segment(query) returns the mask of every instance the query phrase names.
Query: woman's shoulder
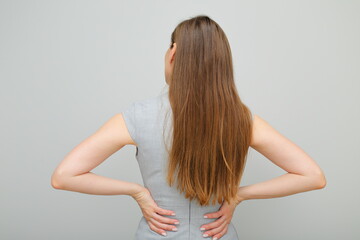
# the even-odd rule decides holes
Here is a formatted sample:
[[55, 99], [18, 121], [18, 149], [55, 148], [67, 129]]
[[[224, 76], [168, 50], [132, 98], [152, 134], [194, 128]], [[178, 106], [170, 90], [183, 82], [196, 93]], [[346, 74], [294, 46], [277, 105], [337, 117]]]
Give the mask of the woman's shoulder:
[[155, 95], [157, 96], [152, 96], [144, 98], [139, 99], [135, 101], [134, 102], [134, 103], [138, 109], [139, 108], [143, 110], [145, 110], [152, 107], [157, 106], [159, 102], [163, 99], [163, 95]]

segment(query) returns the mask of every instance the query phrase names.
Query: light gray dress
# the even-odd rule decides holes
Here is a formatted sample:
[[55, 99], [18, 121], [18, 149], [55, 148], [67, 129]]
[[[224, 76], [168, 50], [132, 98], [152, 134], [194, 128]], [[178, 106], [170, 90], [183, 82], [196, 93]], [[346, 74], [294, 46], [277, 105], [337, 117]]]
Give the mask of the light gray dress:
[[[176, 184], [171, 187], [166, 183], [166, 165], [168, 157], [165, 147], [165, 143], [169, 137], [172, 114], [168, 97], [168, 91], [153, 97], [136, 101], [126, 107], [122, 113], [130, 135], [137, 144], [135, 155], [140, 168], [144, 187], [148, 188], [153, 198], [159, 207], [169, 210], [175, 211], [176, 216], [165, 216], [165, 217], [178, 219], [181, 224], [175, 225], [178, 229], [177, 231], [170, 231], [166, 230], [167, 236], [161, 235], [151, 229], [143, 215], [140, 220], [135, 235], [135, 240], [157, 240], [159, 239], [194, 240], [213, 239], [209, 237], [204, 238], [202, 235], [204, 231], [200, 230], [201, 225], [215, 221], [215, 218], [207, 219], [203, 218], [204, 214], [218, 211], [222, 204], [216, 203], [215, 205], [201, 206], [194, 200], [186, 199], [176, 188]], [[231, 222], [228, 226], [228, 232], [219, 240], [239, 240], [236, 230]], [[163, 128], [165, 132], [163, 136]]]

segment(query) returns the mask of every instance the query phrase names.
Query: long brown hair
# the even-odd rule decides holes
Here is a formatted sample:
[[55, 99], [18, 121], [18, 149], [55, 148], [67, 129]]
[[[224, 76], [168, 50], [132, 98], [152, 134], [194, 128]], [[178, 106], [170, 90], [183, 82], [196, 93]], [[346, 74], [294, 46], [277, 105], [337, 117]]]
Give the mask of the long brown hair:
[[232, 57], [229, 43], [225, 34], [220, 26], [213, 20], [204, 14], [180, 22], [171, 34], [171, 49], [175, 41], [177, 46], [172, 74], [169, 84], [168, 96], [172, 111], [172, 127], [171, 150], [167, 149], [169, 155], [167, 181], [171, 187], [174, 183], [174, 178], [176, 173], [177, 187], [181, 192], [185, 192], [185, 198], [197, 199], [200, 205], [209, 205], [212, 197], [212, 205], [216, 201], [221, 204], [224, 200], [230, 203], [236, 196], [244, 170], [252, 133], [252, 115], [249, 109], [241, 100], [238, 94], [234, 80]]

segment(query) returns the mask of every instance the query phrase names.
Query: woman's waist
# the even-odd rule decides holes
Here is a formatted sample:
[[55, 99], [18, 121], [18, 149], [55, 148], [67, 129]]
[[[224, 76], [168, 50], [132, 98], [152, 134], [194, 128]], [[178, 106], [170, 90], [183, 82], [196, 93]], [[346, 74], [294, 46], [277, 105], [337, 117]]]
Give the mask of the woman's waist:
[[189, 201], [184, 203], [171, 202], [157, 201], [157, 205], [162, 209], [174, 211], [176, 215], [175, 216], [167, 215], [165, 217], [174, 218], [197, 219], [201, 219], [205, 220], [203, 221], [204, 223], [207, 219], [203, 217], [206, 214], [213, 213], [219, 211], [219, 210], [221, 206], [220, 204], [204, 206], [201, 206], [197, 203], [193, 201]]
[[[203, 225], [214, 221], [217, 219], [193, 218], [177, 218], [180, 224], [176, 225], [178, 231], [167, 231], [167, 239], [175, 240], [182, 239], [186, 240], [191, 239], [206, 239], [202, 235], [204, 231], [199, 229]], [[147, 237], [146, 239], [163, 239], [163, 236], [151, 230], [146, 221], [143, 216], [138, 227], [136, 235], [142, 237], [135, 238], [140, 240], [144, 239], [144, 235], [143, 231], [149, 232], [152, 238]], [[231, 221], [228, 227], [227, 233], [220, 239], [229, 240], [239, 240], [237, 233]], [[176, 216], [168, 216], [172, 218], [176, 218]]]

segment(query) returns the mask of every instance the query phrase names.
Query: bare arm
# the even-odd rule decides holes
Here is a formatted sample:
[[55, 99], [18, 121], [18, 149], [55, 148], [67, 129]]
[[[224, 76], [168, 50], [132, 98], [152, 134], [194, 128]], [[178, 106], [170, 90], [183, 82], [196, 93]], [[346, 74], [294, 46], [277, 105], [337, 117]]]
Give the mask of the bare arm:
[[246, 186], [239, 187], [238, 196], [239, 201], [253, 199], [261, 199], [281, 197], [307, 191], [324, 188], [326, 185], [326, 180], [323, 172], [314, 160], [298, 146], [277, 131], [264, 120], [260, 116], [254, 115], [253, 133], [252, 141], [250, 146], [263, 155], [275, 164], [287, 172], [284, 174], [270, 180]]
[[55, 170], [51, 179], [51, 183], [54, 188], [90, 194], [101, 195], [129, 195], [137, 202], [150, 228], [160, 234], [166, 233], [165, 230], [171, 231], [175, 222], [179, 220], [161, 216], [163, 215], [172, 215], [174, 211], [166, 209], [160, 208], [153, 199], [149, 190], [139, 184], [113, 179], [95, 174], [90, 171], [104, 161], [110, 156], [127, 144], [137, 145], [131, 137], [126, 125], [122, 114], [117, 114], [109, 120], [97, 131], [91, 136], [86, 139], [73, 149], [63, 160]]
[[51, 178], [51, 184], [54, 188], [59, 189], [97, 195], [127, 195], [134, 196], [141, 191], [143, 187], [136, 183], [127, 182], [106, 177], [95, 174], [90, 171], [107, 159], [107, 158], [127, 144], [131, 144], [136, 145], [131, 138], [124, 122], [122, 114], [116, 114], [111, 118], [91, 136], [86, 139], [77, 146], [69, 153], [65, 157], [63, 160], [55, 170]]

